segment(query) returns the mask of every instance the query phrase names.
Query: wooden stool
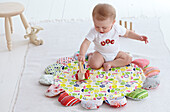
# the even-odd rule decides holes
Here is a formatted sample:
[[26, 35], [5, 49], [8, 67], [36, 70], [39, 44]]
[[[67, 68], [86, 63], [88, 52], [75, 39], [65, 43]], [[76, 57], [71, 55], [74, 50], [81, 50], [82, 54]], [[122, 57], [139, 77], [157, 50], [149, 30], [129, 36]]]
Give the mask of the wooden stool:
[[12, 19], [10, 18], [13, 16], [20, 15], [20, 17], [25, 28], [26, 30], [29, 26], [29, 25], [26, 20], [26, 19], [22, 13], [24, 10], [24, 6], [22, 4], [15, 2], [6, 2], [4, 3], [0, 3], [0, 17], [4, 17], [5, 19], [5, 31], [7, 43], [8, 50], [11, 51], [12, 47], [11, 37], [11, 33], [13, 33]]

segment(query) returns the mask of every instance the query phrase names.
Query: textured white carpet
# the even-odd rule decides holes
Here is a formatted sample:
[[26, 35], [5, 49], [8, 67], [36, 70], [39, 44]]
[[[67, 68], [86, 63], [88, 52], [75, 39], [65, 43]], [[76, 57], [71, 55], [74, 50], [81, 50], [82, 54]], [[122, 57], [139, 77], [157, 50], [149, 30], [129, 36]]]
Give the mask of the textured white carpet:
[[[54, 98], [48, 98], [44, 96], [44, 93], [48, 87], [39, 84], [38, 82], [41, 75], [44, 74], [44, 69], [49, 65], [55, 63], [56, 59], [60, 57], [71, 56], [77, 51], [86, 34], [92, 26], [92, 21], [83, 21], [79, 20], [77, 21], [52, 21], [50, 22], [46, 21], [37, 23], [37, 25], [41, 26], [45, 29], [40, 32], [38, 36], [44, 40], [44, 45], [38, 47], [31, 44], [29, 46], [28, 53], [26, 59], [26, 63], [22, 78], [18, 96], [16, 102], [14, 111], [17, 112], [64, 112], [62, 111], [69, 112], [80, 112], [80, 111], [84, 112], [89, 111], [82, 108], [80, 104], [72, 107], [65, 107], [61, 105], [58, 101], [58, 97]], [[141, 34], [149, 36], [149, 44], [145, 45], [144, 42], [139, 42], [139, 41], [122, 38], [120, 39], [121, 43], [121, 50], [129, 52], [136, 58], [145, 58], [150, 60], [150, 66], [155, 66], [161, 69], [161, 74], [160, 72], [161, 85], [156, 89], [149, 91], [149, 97], [142, 101], [134, 101], [128, 99], [128, 103], [125, 107], [116, 109], [104, 104], [97, 110], [92, 110], [90, 111], [101, 112], [105, 111], [110, 112], [114, 111], [117, 112], [166, 112], [170, 111], [169, 102], [170, 104], [170, 99], [169, 94], [170, 90], [169, 81], [170, 79], [168, 71], [170, 67], [170, 53], [165, 45], [162, 33], [160, 29], [158, 19], [154, 18], [147, 18], [139, 19], [131, 19], [133, 22], [135, 32]], [[93, 45], [90, 48], [92, 51]]]

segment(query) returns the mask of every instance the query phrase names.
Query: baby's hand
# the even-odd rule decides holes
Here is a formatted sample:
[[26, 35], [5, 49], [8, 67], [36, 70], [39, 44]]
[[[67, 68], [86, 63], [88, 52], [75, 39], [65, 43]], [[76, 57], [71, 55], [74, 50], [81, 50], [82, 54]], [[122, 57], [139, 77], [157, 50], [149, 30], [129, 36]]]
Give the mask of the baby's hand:
[[78, 61], [80, 61], [84, 62], [85, 60], [85, 56], [81, 54], [79, 54], [78, 59]]
[[146, 44], [149, 42], [147, 37], [145, 36], [141, 36], [140, 40], [143, 41], [145, 41], [145, 45]]

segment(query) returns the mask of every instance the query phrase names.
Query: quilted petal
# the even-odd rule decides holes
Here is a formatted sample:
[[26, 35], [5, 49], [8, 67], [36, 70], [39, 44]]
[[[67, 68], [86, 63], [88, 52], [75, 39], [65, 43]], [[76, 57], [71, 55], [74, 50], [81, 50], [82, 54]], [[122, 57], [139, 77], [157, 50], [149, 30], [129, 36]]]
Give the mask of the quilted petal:
[[148, 61], [150, 60], [144, 59], [134, 59], [136, 60], [132, 61], [132, 63], [137, 65], [139, 67], [143, 69], [148, 66], [150, 62]]
[[112, 107], [117, 108], [125, 106], [127, 103], [126, 97], [124, 96], [122, 97], [118, 97], [113, 99], [109, 99], [105, 100], [106, 103]]
[[99, 100], [82, 100], [81, 103], [82, 107], [84, 107], [86, 109], [97, 109], [103, 104], [103, 100], [101, 99]]
[[65, 91], [65, 90], [60, 88], [54, 84], [50, 86], [45, 93], [45, 96], [50, 97], [54, 97]]
[[73, 106], [81, 101], [81, 100], [72, 96], [70, 96], [65, 92], [63, 93], [59, 96], [58, 100], [62, 105], [67, 106]]

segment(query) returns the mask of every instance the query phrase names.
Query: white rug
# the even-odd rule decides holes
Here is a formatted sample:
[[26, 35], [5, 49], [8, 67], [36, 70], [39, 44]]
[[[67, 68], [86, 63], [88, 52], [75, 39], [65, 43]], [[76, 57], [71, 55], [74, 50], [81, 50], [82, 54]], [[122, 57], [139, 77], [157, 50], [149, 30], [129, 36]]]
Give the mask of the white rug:
[[[45, 29], [40, 32], [38, 36], [44, 40], [44, 45], [38, 47], [31, 44], [29, 46], [28, 55], [27, 53], [25, 69], [23, 73], [20, 87], [17, 99], [14, 110], [14, 112], [75, 112], [80, 112], [80, 111], [84, 112], [89, 111], [82, 108], [80, 104], [72, 107], [65, 107], [61, 105], [58, 101], [58, 97], [54, 98], [48, 98], [44, 96], [44, 93], [48, 87], [39, 84], [38, 82], [41, 75], [44, 74], [44, 69], [49, 65], [55, 63], [56, 59], [60, 57], [71, 56], [77, 51], [86, 34], [92, 26], [92, 22], [83, 20], [61, 21], [57, 20], [52, 22], [46, 21], [37, 23], [37, 25], [41, 26]], [[149, 97], [142, 101], [137, 101], [129, 100], [126, 106], [122, 108], [113, 108], [109, 106], [104, 103], [98, 110], [90, 110], [97, 112], [105, 112], [103, 111], [112, 112], [161, 112], [166, 112], [170, 111], [170, 96], [169, 97], [170, 89], [169, 82], [170, 78], [168, 70], [170, 67], [170, 52], [165, 45], [163, 36], [161, 30], [159, 26], [159, 19], [151, 18], [145, 18], [141, 19], [132, 19], [133, 25], [135, 32], [141, 34], [149, 36], [149, 44], [145, 45], [144, 42], [128, 39], [123, 38], [119, 41], [121, 41], [121, 50], [129, 52], [136, 58], [145, 58], [150, 60], [150, 66], [154, 66], [159, 67], [161, 71], [160, 76], [161, 82], [160, 86], [156, 89], [149, 91]], [[90, 50], [92, 50], [93, 46], [94, 45], [90, 46]]]

